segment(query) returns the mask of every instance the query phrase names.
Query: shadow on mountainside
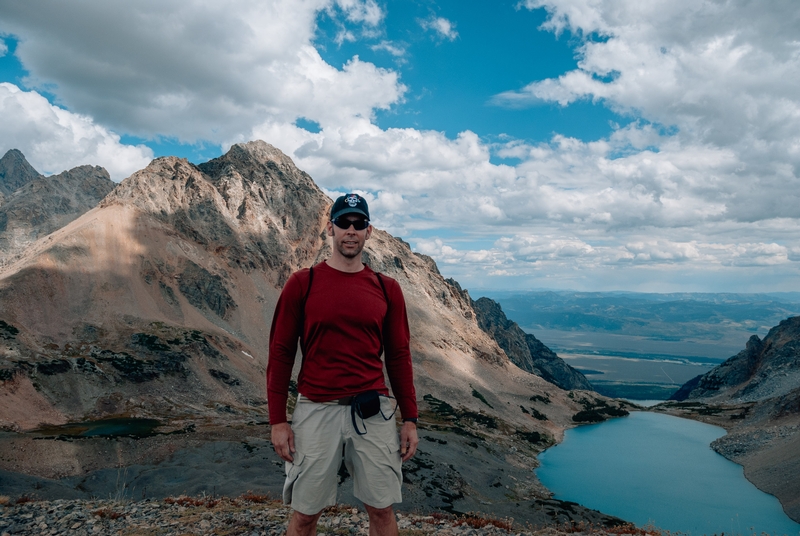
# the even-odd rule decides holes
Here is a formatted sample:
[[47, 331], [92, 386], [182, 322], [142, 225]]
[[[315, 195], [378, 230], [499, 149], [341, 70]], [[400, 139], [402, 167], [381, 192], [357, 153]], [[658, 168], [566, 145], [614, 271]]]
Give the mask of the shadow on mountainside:
[[[160, 158], [122, 183], [97, 208], [34, 244], [23, 258], [0, 275], [0, 422], [0, 487], [3, 493], [43, 497], [117, 496], [133, 498], [205, 493], [235, 496], [248, 490], [277, 493], [283, 485], [283, 467], [269, 445], [264, 380], [271, 315], [281, 287], [292, 271], [323, 259], [328, 252], [322, 229], [330, 200], [284, 156], [262, 142], [235, 147], [226, 156], [199, 167], [175, 158]], [[403, 508], [416, 510], [477, 511], [538, 523], [573, 520], [606, 523], [614, 520], [572, 504], [554, 501], [533, 475], [536, 458], [581, 411], [602, 406], [594, 393], [571, 397], [551, 384], [512, 368], [498, 345], [478, 328], [466, 293], [443, 280], [431, 259], [413, 253], [406, 243], [376, 231], [365, 256], [372, 266], [399, 280], [406, 294], [415, 339], [413, 351], [422, 411], [420, 454], [407, 464]], [[79, 437], [34, 431], [41, 422], [57, 425], [107, 418], [156, 419], [164, 424], [145, 437]], [[353, 502], [350, 479], [342, 474], [342, 502]], [[454, 411], [444, 417], [434, 410], [445, 407], [430, 400], [443, 402]]]

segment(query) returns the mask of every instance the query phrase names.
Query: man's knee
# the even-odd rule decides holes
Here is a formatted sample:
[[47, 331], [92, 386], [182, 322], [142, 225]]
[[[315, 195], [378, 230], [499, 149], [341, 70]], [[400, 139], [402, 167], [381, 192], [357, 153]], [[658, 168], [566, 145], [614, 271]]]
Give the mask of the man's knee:
[[322, 512], [312, 515], [304, 514], [298, 511], [293, 511], [289, 525], [288, 534], [293, 535], [315, 534], [316, 532], [315, 528]]
[[381, 520], [394, 519], [393, 507], [391, 505], [387, 507], [383, 508], [377, 508], [364, 504], [365, 508], [371, 520]]
[[315, 524], [320, 517], [322, 512], [317, 513], [312, 515], [308, 515], [298, 511], [293, 511], [293, 517], [297, 519], [297, 522], [303, 525]]

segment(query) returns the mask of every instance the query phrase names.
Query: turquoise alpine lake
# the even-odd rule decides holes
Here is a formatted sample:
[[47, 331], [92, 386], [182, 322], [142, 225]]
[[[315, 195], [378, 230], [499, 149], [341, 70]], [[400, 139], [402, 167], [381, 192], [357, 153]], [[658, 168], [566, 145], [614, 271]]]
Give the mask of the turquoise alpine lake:
[[698, 536], [704, 534], [749, 535], [753, 534], [800, 535], [800, 525], [787, 516], [776, 498], [759, 490], [744, 477], [743, 468], [711, 450], [710, 442], [726, 434], [722, 428], [690, 420], [652, 412], [634, 412], [628, 416], [593, 425], [581, 426], [567, 431], [563, 442], [538, 455], [541, 465], [536, 471], [539, 480], [561, 500], [572, 501], [631, 522], [640, 527], [650, 525], [662, 530]]

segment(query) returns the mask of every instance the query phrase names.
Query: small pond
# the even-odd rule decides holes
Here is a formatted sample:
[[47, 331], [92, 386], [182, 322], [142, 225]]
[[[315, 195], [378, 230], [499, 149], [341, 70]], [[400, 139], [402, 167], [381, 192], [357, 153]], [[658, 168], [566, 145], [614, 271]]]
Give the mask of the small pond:
[[69, 423], [62, 425], [51, 425], [40, 428], [30, 433], [42, 437], [75, 438], [104, 437], [127, 437], [140, 438], [155, 435], [155, 430], [163, 423], [154, 419], [130, 418], [114, 418], [76, 423]]

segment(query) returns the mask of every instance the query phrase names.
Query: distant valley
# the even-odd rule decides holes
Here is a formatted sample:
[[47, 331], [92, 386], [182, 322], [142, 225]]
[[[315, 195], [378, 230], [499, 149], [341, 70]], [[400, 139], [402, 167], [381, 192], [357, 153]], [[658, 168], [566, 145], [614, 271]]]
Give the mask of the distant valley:
[[773, 294], [691, 293], [656, 294], [650, 293], [550, 291], [484, 291], [475, 294], [488, 297], [500, 303], [508, 317], [519, 324], [524, 331], [533, 334], [569, 364], [584, 373], [597, 391], [608, 396], [636, 399], [666, 399], [686, 381], [709, 370], [740, 351], [753, 334], [763, 335], [782, 320], [800, 313], [800, 292]]

